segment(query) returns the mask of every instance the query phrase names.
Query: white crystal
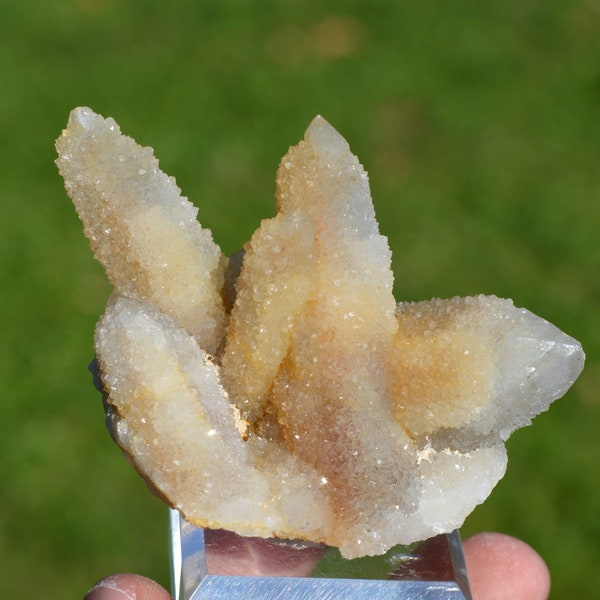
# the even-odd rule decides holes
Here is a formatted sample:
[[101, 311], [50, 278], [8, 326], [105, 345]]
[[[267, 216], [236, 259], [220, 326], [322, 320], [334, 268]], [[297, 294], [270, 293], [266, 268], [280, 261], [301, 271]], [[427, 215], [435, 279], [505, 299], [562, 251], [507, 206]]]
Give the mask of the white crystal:
[[203, 229], [196, 219], [198, 209], [182, 196], [174, 180], [161, 171], [151, 149], [138, 146], [132, 139], [121, 134], [119, 127], [112, 119], [104, 119], [87, 108], [79, 108], [72, 111], [67, 129], [57, 142], [60, 157], [57, 163], [69, 194], [73, 200], [96, 258], [104, 265], [110, 282], [120, 294], [152, 303], [195, 335], [203, 348], [214, 352], [222, 335], [226, 317], [220, 292], [226, 260], [213, 240], [210, 231]]
[[392, 294], [391, 254], [385, 237], [379, 235], [366, 174], [344, 139], [320, 116], [310, 124], [304, 140], [283, 158], [277, 177], [277, 217], [264, 221], [240, 254], [229, 263], [196, 219], [196, 210], [181, 194], [174, 181], [161, 172], [151, 150], [122, 135], [116, 122], [77, 108], [57, 143], [59, 168], [96, 254], [116, 289], [96, 330], [96, 348], [114, 436], [140, 472], [168, 502], [198, 526], [231, 529], [241, 534], [300, 538], [335, 545], [348, 557], [382, 553], [398, 543], [408, 543], [459, 527], [471, 510], [488, 496], [506, 468], [505, 439], [566, 392], [583, 367], [584, 355], [578, 342], [511, 301], [488, 296], [396, 304]]

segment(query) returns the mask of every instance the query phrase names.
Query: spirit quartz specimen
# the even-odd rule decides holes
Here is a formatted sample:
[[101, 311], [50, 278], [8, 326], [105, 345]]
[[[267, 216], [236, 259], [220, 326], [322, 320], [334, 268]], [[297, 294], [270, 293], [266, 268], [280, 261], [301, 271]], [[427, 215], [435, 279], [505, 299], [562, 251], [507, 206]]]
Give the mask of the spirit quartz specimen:
[[339, 547], [345, 558], [381, 554], [394, 545], [411, 543], [458, 527], [503, 476], [506, 465], [505, 440], [568, 390], [583, 368], [584, 355], [579, 343], [546, 321], [504, 299], [486, 296], [396, 304], [392, 294], [393, 278], [388, 240], [379, 234], [365, 171], [338, 132], [321, 117], [314, 118], [301, 142], [283, 158], [277, 176], [277, 217], [263, 221], [242, 252], [228, 260], [196, 219], [197, 210], [181, 193], [174, 180], [161, 172], [152, 152], [122, 134], [116, 122], [78, 107], [57, 142], [58, 166], [96, 256], [115, 289], [94, 336], [112, 434], [145, 479], [191, 522], [200, 527], [229, 529], [243, 535], [304, 539]]

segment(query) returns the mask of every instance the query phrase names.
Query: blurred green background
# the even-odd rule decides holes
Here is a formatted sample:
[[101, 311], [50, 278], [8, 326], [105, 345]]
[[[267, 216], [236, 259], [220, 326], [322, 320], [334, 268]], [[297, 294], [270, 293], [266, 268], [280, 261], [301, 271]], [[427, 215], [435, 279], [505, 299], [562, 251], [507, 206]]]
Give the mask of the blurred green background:
[[274, 214], [274, 176], [280, 157], [299, 140], [313, 115], [321, 112], [345, 137], [368, 170], [378, 217], [394, 253], [397, 298], [414, 300], [484, 292], [510, 297], [581, 340], [588, 355], [586, 370], [568, 396], [509, 441], [509, 471], [487, 502], [468, 519], [463, 534], [496, 529], [522, 537], [544, 555], [553, 574], [553, 598], [595, 598], [600, 534], [598, 459], [600, 404], [599, 224], [600, 220], [600, 3], [593, 1], [336, 1], [114, 0], [0, 1], [0, 250], [1, 272], [0, 598], [79, 598], [100, 576], [119, 571], [139, 571], [168, 585], [166, 510], [123, 459], [105, 431], [101, 403], [88, 374], [94, 326], [109, 293], [54, 166], [54, 143], [74, 106], [85, 105], [118, 121], [125, 133], [154, 148], [162, 166], [199, 207], [200, 218], [227, 254], [239, 248], [263, 218]]

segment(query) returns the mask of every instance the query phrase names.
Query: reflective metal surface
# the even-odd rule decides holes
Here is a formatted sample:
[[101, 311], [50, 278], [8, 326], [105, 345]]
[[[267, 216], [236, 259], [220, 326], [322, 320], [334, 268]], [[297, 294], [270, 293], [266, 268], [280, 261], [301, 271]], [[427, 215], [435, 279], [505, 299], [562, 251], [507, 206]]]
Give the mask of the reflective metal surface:
[[205, 543], [204, 530], [193, 527], [180, 517], [178, 511], [170, 510], [172, 556], [173, 600], [335, 600], [366, 599], [381, 600], [471, 600], [459, 531], [435, 539], [437, 553], [442, 553], [439, 572], [420, 568], [421, 558], [415, 550], [415, 556], [403, 555], [405, 565], [387, 579], [363, 579], [308, 577], [281, 577], [242, 575], [225, 575], [209, 574], [207, 566], [207, 547]]

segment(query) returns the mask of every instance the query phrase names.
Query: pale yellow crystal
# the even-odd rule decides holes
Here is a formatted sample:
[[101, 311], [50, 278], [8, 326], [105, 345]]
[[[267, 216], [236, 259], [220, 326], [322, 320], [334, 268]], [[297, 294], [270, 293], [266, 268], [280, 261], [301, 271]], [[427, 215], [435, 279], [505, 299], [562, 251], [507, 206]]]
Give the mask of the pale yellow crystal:
[[226, 316], [221, 296], [226, 260], [213, 240], [210, 231], [203, 229], [196, 220], [197, 210], [181, 193], [174, 180], [161, 171], [151, 149], [138, 146], [134, 140], [121, 134], [119, 127], [112, 119], [104, 119], [86, 107], [72, 111], [67, 128], [57, 142], [59, 171], [65, 180], [66, 189], [74, 203], [95, 256], [104, 266], [108, 277], [116, 292], [125, 296], [150, 302], [195, 336], [202, 347], [214, 353], [223, 335]]
[[395, 305], [387, 239], [379, 235], [366, 174], [344, 139], [320, 116], [311, 123], [304, 140], [282, 159], [277, 178], [277, 217], [264, 221], [245, 248], [240, 270], [238, 256], [229, 266], [209, 234], [195, 221], [196, 211], [160, 170], [150, 151], [121, 135], [116, 122], [77, 108], [57, 144], [60, 169], [97, 256], [116, 289], [96, 330], [96, 349], [114, 437], [147, 480], [191, 521], [199, 526], [227, 528], [242, 534], [300, 538], [338, 546], [345, 557], [382, 553], [398, 543], [408, 543], [456, 528], [502, 477], [506, 464], [505, 439], [567, 390], [582, 369], [584, 356], [579, 344], [550, 324], [507, 300], [484, 296]]

